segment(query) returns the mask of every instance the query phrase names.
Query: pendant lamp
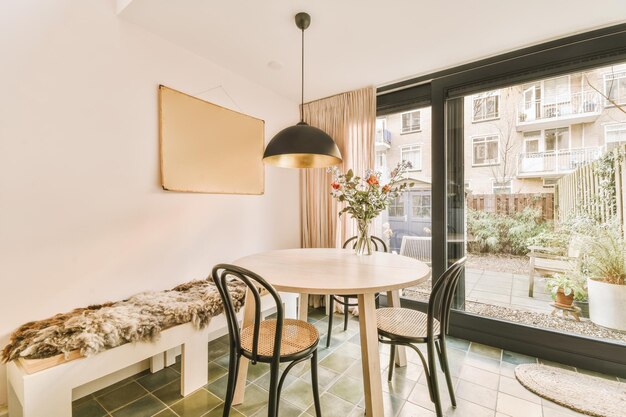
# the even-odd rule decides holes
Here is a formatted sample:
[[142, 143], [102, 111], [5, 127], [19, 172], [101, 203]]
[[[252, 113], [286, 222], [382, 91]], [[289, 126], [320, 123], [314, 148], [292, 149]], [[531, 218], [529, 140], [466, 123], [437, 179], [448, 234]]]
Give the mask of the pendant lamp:
[[280, 167], [293, 168], [322, 168], [338, 164], [342, 162], [341, 154], [337, 146], [331, 137], [323, 131], [304, 122], [303, 117], [304, 71], [304, 31], [309, 27], [311, 19], [309, 14], [301, 12], [295, 16], [295, 24], [302, 32], [302, 66], [300, 122], [295, 125], [284, 129], [275, 135], [266, 147], [263, 158], [265, 163]]

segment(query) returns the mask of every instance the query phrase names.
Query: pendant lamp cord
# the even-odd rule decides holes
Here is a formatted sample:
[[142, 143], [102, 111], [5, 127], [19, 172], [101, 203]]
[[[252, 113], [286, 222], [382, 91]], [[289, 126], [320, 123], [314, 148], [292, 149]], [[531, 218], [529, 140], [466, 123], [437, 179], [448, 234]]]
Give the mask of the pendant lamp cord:
[[301, 122], [304, 122], [303, 111], [303, 107], [304, 85], [304, 33], [305, 29], [302, 29], [301, 51], [301, 103], [300, 110]]

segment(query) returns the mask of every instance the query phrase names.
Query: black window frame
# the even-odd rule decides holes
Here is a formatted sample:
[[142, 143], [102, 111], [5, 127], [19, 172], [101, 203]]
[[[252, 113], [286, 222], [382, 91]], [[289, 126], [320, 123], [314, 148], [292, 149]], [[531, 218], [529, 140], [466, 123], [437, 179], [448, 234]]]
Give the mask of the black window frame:
[[[377, 111], [379, 116], [431, 105], [432, 141], [431, 153], [432, 161], [432, 272], [435, 279], [441, 275], [449, 263], [451, 257], [461, 255], [463, 249], [447, 241], [449, 213], [460, 202], [449, 199], [449, 192], [456, 182], [463, 184], [463, 124], [447, 125], [446, 121], [463, 119], [462, 97], [488, 90], [492, 90], [609, 65], [626, 61], [626, 23], [563, 38], [378, 88]], [[626, 378], [626, 344], [601, 340], [479, 316], [456, 309], [451, 316], [450, 335], [553, 361]], [[403, 306], [425, 311], [426, 303], [403, 299]], [[455, 304], [462, 309], [464, 301], [464, 287], [460, 285]], [[454, 226], [464, 228], [464, 224]]]

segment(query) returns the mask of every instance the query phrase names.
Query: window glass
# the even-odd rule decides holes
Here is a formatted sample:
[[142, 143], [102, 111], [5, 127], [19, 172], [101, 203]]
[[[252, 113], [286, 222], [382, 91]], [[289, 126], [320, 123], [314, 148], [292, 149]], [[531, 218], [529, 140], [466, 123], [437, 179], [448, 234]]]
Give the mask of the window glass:
[[607, 106], [618, 104], [626, 104], [626, 71], [616, 72], [612, 71], [605, 75], [604, 90], [606, 101], [605, 101]]
[[478, 121], [491, 120], [499, 117], [499, 105], [500, 99], [499, 90], [478, 94], [474, 96], [473, 103], [473, 121], [477, 122]]
[[481, 165], [496, 164], [498, 163], [499, 139], [497, 135], [491, 135], [487, 136], [473, 137], [473, 152], [474, 156], [473, 161], [473, 165]]
[[414, 145], [401, 148], [401, 160], [411, 162], [412, 166], [412, 170], [421, 170], [422, 165], [421, 146], [419, 145]]
[[419, 110], [414, 110], [414, 111], [403, 113], [401, 114], [402, 122], [401, 133], [408, 133], [417, 132], [421, 130], [421, 115]]

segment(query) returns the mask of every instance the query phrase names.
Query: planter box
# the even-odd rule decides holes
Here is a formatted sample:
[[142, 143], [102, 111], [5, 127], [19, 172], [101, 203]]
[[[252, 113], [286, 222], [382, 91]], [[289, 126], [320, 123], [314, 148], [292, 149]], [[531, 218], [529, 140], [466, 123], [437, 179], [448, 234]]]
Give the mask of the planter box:
[[602, 282], [591, 279], [588, 279], [588, 292], [590, 316], [591, 321], [601, 326], [623, 331], [626, 331], [626, 285], [619, 285]]

